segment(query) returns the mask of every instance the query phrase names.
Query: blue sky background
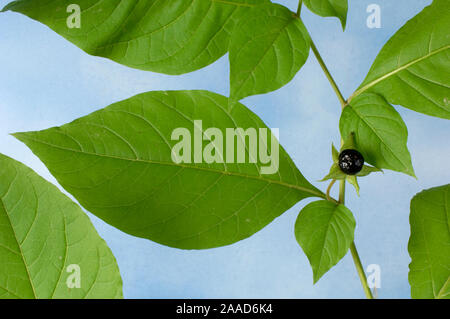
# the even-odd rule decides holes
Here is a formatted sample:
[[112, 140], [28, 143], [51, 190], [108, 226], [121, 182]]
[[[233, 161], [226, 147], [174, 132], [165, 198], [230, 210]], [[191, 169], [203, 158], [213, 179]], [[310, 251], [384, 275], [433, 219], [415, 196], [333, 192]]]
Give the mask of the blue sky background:
[[[229, 70], [227, 55], [203, 70], [177, 77], [130, 69], [105, 59], [89, 56], [41, 24], [15, 13], [1, 13], [0, 18], [0, 152], [23, 162], [50, 181], [56, 183], [43, 164], [23, 145], [7, 134], [20, 131], [38, 130], [66, 123], [113, 103], [146, 91], [174, 89], [206, 89], [228, 96], [229, 86], [228, 80]], [[124, 293], [126, 298], [359, 298], [364, 296], [350, 254], [313, 286], [312, 273], [307, 259], [296, 242], [293, 230], [297, 214], [310, 201], [302, 201], [264, 229], [250, 238], [230, 246], [204, 251], [186, 251], [165, 247], [147, 240], [132, 237], [115, 229], [89, 214], [100, 234], [108, 243], [117, 259], [124, 282]], [[364, 265], [379, 264], [381, 268], [381, 288], [378, 292], [380, 298], [409, 298], [408, 270], [409, 200], [420, 190], [450, 183], [450, 172], [448, 168], [450, 127], [448, 121], [430, 117], [398, 107], [409, 129], [409, 146], [418, 180], [398, 173], [375, 174], [360, 180], [361, 195], [358, 199], [352, 188], [347, 191], [347, 204], [357, 219], [356, 242]], [[291, 83], [276, 92], [248, 98], [243, 101], [271, 127], [280, 128], [281, 143], [290, 154], [304, 175], [323, 190], [327, 185], [316, 182], [326, 174], [330, 164], [330, 144], [339, 142], [338, 125], [340, 106], [312, 53], [310, 59]], [[302, 16], [326, 62], [345, 96], [349, 96], [361, 82], [381, 47], [405, 22], [423, 9], [432, 0], [350, 0], [347, 28], [343, 33], [338, 19], [317, 17], [304, 8]], [[382, 11], [382, 29], [366, 28], [366, 7], [372, 3], [380, 4]], [[275, 1], [296, 10], [297, 0]], [[10, 1], [0, 0], [1, 8]]]

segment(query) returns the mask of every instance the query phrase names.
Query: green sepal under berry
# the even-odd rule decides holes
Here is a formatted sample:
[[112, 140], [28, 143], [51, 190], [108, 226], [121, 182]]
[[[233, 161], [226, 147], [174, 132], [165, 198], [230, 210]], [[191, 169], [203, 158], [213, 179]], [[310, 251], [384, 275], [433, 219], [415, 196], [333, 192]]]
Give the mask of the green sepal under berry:
[[348, 149], [357, 150], [356, 145], [355, 138], [355, 134], [353, 131], [344, 137], [343, 138], [343, 143], [340, 150], [341, 152], [346, 149]]
[[[331, 151], [333, 163], [328, 174], [319, 182], [330, 180], [343, 180], [347, 179], [352, 185], [357, 184], [357, 182], [353, 183], [346, 178], [350, 175], [343, 173], [339, 166], [339, 152], [332, 143]], [[361, 171], [353, 176], [363, 177], [375, 172], [382, 172], [382, 170], [372, 166], [364, 165]], [[342, 150], [347, 149], [354, 149], [354, 136], [352, 132], [343, 143]], [[359, 187], [356, 191], [359, 192]]]
[[339, 159], [339, 152], [335, 147], [333, 143], [332, 145], [332, 159], [334, 163], [337, 163]]
[[384, 172], [383, 171], [377, 168], [371, 166], [365, 165], [364, 165], [362, 170], [356, 174], [354, 175], [348, 175], [341, 171], [338, 164], [337, 163], [333, 163], [328, 174], [321, 180], [319, 181], [321, 182], [334, 179], [337, 180], [343, 180], [347, 178], [349, 176], [359, 177], [363, 177], [367, 176], [372, 173], [380, 172]]
[[370, 166], [366, 165], [364, 165], [361, 171], [354, 176], [361, 177], [363, 177], [369, 175], [369, 174], [379, 172], [383, 172], [382, 170], [375, 167]]
[[346, 181], [354, 187], [358, 196], [360, 195], [360, 187], [358, 183], [357, 178], [355, 175], [347, 175], [346, 180]]
[[363, 177], [376, 172], [383, 172], [383, 171], [377, 168], [365, 165], [364, 165], [362, 170], [358, 173], [355, 175], [347, 175], [346, 177], [346, 181], [354, 187], [358, 196], [360, 195], [360, 188], [359, 184], [357, 180], [357, 177]]
[[321, 180], [319, 181], [322, 182], [329, 180], [343, 180], [345, 179], [347, 175], [343, 172], [342, 172], [337, 163], [333, 163], [328, 174]]

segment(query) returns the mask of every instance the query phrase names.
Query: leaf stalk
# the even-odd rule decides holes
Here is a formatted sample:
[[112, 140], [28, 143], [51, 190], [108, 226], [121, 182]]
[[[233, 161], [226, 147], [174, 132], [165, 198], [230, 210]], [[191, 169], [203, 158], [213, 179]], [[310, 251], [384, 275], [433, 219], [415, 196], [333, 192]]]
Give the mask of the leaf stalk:
[[330, 183], [327, 189], [326, 194], [326, 198], [328, 201], [332, 201], [330, 196], [330, 192], [332, 188], [336, 181], [334, 178]]

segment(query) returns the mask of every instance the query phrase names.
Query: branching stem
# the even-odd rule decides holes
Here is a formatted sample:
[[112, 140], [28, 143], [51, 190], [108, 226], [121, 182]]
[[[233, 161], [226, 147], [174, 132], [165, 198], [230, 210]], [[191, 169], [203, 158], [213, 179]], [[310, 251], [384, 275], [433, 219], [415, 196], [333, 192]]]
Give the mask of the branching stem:
[[[311, 37], [311, 48], [322, 69], [331, 85], [341, 105], [343, 110], [348, 103], [341, 92], [338, 86], [327, 67]], [[362, 263], [355, 245], [353, 241], [350, 247], [351, 254], [359, 277], [366, 296], [369, 299], [373, 299], [372, 293], [368, 285], [367, 280]], [[345, 204], [345, 196], [346, 180], [340, 181], [339, 198], [339, 204]], [[335, 182], [335, 180], [333, 180], [328, 187], [326, 195], [327, 200], [332, 200], [329, 195], [331, 188]], [[302, 4], [302, 0], [300, 0], [297, 12], [297, 16], [300, 17], [301, 10]]]

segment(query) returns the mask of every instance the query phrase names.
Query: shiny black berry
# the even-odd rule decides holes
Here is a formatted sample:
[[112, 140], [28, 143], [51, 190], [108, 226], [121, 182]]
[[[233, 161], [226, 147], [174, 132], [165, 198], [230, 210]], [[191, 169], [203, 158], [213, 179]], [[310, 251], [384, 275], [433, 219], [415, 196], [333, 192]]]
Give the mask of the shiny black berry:
[[351, 149], [347, 149], [342, 151], [339, 155], [339, 166], [342, 172], [343, 172], [348, 175], [354, 175], [361, 171], [363, 167], [364, 163], [364, 158], [361, 153], [355, 150]]

